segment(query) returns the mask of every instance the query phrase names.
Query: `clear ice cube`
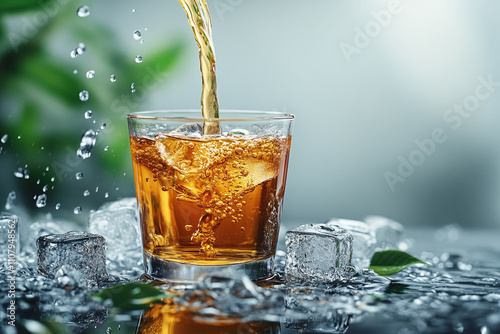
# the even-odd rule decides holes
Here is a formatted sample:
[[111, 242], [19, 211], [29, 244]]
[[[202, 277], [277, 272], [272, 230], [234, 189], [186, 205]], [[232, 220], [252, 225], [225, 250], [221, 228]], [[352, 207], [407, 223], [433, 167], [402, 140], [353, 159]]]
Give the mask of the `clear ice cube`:
[[2, 264], [9, 262], [15, 263], [16, 258], [16, 254], [19, 253], [19, 241], [18, 224], [18, 220], [17, 216], [11, 213], [5, 212], [0, 212], [0, 260]]
[[179, 137], [197, 138], [201, 138], [203, 129], [201, 125], [197, 123], [192, 123], [188, 124], [184, 124], [168, 132], [169, 135]]
[[364, 220], [370, 227], [374, 232], [376, 236], [377, 241], [376, 246], [376, 250], [393, 249], [400, 249], [401, 243], [403, 242], [404, 228], [401, 224], [385, 217], [379, 216], [367, 216]]
[[75, 231], [71, 231], [64, 234], [55, 234], [39, 237], [36, 242], [38, 251], [37, 254], [37, 269], [40, 274], [53, 278], [56, 276], [58, 270], [64, 265], [68, 265], [80, 272], [84, 279], [98, 281], [107, 278], [106, 263], [106, 240], [102, 236], [85, 232]]
[[337, 226], [322, 224], [307, 224], [288, 231], [286, 234], [287, 257], [285, 271], [287, 281], [295, 281], [311, 283], [330, 283], [338, 281], [343, 281], [351, 277], [353, 273], [351, 265], [351, 261], [353, 245], [353, 236], [347, 230]]
[[107, 246], [107, 256], [110, 273], [117, 274], [123, 271], [138, 270], [142, 271], [142, 246], [139, 220], [137, 212], [137, 202], [135, 197], [133, 198], [125, 198], [112, 202], [105, 203], [96, 211], [91, 213], [89, 219], [89, 232], [101, 235], [106, 238]]
[[329, 225], [338, 226], [348, 230], [353, 236], [353, 246], [352, 263], [356, 266], [361, 269], [367, 268], [369, 266], [370, 260], [374, 252], [376, 241], [376, 235], [367, 223], [360, 221], [344, 219], [331, 219], [325, 224]]

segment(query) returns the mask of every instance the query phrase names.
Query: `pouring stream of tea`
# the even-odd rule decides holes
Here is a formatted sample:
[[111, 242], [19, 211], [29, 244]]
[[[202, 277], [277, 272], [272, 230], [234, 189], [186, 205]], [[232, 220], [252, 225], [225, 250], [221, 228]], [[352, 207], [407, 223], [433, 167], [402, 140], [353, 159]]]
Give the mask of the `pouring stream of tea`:
[[[202, 115], [204, 119], [215, 119], [219, 117], [219, 109], [216, 91], [215, 59], [215, 55], [212, 37], [211, 23], [211, 19], [206, 0], [179, 0], [183, 7], [188, 17], [189, 22], [192, 28], [199, 50], [200, 68], [202, 76], [202, 96], [201, 101]], [[219, 125], [217, 121], [205, 121], [203, 127], [203, 134], [216, 134], [220, 133]]]

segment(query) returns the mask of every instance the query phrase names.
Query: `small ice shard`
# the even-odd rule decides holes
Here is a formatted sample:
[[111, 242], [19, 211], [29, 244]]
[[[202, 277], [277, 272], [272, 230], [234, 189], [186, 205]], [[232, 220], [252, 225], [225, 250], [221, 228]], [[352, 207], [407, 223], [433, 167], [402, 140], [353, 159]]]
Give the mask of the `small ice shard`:
[[374, 232], [376, 236], [377, 241], [376, 245], [376, 249], [380, 250], [391, 249], [395, 249], [406, 248], [400, 250], [406, 250], [407, 247], [400, 245], [403, 242], [404, 228], [401, 224], [385, 217], [379, 216], [367, 216], [364, 220], [370, 227]]
[[287, 281], [295, 281], [311, 283], [330, 283], [349, 279], [353, 273], [351, 263], [353, 244], [353, 236], [346, 230], [340, 227], [323, 224], [306, 224], [290, 230], [286, 233], [287, 261], [286, 262], [285, 273]]

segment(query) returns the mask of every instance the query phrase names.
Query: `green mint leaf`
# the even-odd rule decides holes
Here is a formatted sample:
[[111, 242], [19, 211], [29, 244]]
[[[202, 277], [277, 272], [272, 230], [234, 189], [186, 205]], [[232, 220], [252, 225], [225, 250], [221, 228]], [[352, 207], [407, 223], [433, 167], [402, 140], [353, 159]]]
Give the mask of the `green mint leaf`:
[[159, 302], [162, 298], [167, 298], [171, 296], [163, 291], [151, 285], [140, 283], [125, 283], [125, 284], [114, 286], [103, 290], [90, 296], [93, 298], [102, 301], [111, 300], [115, 308], [132, 310], [149, 308], [151, 303]]
[[387, 250], [385, 251], [376, 252], [373, 256], [369, 268], [373, 270], [378, 274], [382, 276], [386, 276], [395, 274], [401, 271], [410, 265], [421, 263], [426, 265], [427, 263], [418, 259], [407, 253], [397, 250]]

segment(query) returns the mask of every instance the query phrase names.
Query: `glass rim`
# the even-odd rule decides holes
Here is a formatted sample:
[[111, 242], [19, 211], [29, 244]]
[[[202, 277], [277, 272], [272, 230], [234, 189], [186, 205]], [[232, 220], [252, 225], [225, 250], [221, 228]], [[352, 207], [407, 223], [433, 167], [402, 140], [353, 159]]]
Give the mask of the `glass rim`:
[[[277, 120], [293, 120], [295, 116], [292, 114], [276, 111], [243, 110], [229, 109], [221, 109], [220, 112], [225, 117], [217, 118], [205, 118], [201, 117], [201, 110], [193, 109], [173, 109], [171, 110], [141, 111], [129, 113], [127, 119], [151, 120], [164, 121], [180, 121], [203, 122], [211, 121], [216, 122], [239, 121], [254, 121]], [[246, 116], [244, 117], [237, 117], [229, 118], [228, 115]]]

